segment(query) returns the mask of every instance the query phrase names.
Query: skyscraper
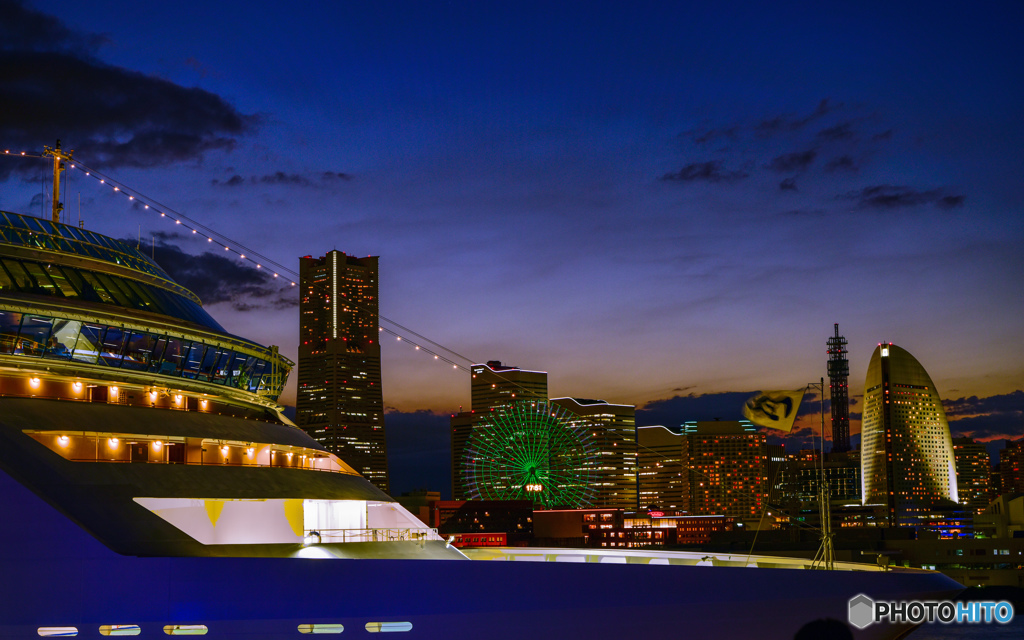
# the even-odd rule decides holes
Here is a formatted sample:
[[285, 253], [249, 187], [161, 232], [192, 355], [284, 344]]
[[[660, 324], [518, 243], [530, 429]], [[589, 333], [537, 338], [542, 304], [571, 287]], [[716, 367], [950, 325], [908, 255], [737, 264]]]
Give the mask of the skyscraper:
[[297, 404], [297, 422], [308, 434], [342, 459], [383, 491], [388, 492], [388, 481], [381, 381], [380, 346], [378, 340], [378, 257], [356, 258], [334, 249], [321, 258], [304, 257], [300, 259], [300, 332]]
[[832, 452], [838, 453], [850, 451], [849, 407], [848, 386], [849, 364], [847, 358], [846, 338], [839, 335], [838, 322], [834, 326], [835, 334], [827, 340], [829, 358], [828, 363], [828, 374], [830, 381], [830, 395], [832, 436], [833, 440]]
[[769, 461], [765, 434], [759, 433], [749, 421], [731, 421], [686, 422], [680, 432], [662, 427], [641, 427], [637, 429], [640, 471], [640, 492], [642, 506], [656, 505], [663, 509], [678, 509], [697, 515], [723, 515], [745, 518], [760, 517], [769, 489], [767, 477]]
[[724, 515], [738, 517], [759, 517], [768, 495], [767, 469], [768, 461], [766, 435], [759, 432], [749, 421], [729, 421], [688, 422], [683, 425], [683, 433], [688, 441], [689, 467], [692, 473], [690, 482], [691, 512], [696, 515]]
[[463, 473], [465, 449], [473, 429], [488, 413], [518, 400], [533, 400], [544, 402], [548, 401], [547, 372], [526, 370], [494, 360], [483, 364], [474, 364], [471, 368], [471, 409], [451, 416], [452, 452], [452, 477], [453, 497], [456, 501], [469, 499]]
[[602, 400], [571, 398], [551, 399], [551, 404], [563, 407], [579, 418], [574, 421], [591, 430], [596, 446], [596, 456], [592, 463], [591, 476], [595, 490], [594, 507], [637, 509], [637, 449], [634, 405], [611, 404]]
[[939, 394], [923, 366], [907, 351], [890, 343], [882, 343], [875, 349], [868, 366], [865, 387], [862, 426], [861, 480], [863, 484], [862, 498], [864, 504], [881, 504], [887, 506], [889, 527], [916, 524], [916, 516], [942, 504], [955, 503], [958, 497], [955, 461], [949, 428]]
[[983, 443], [977, 442], [970, 438], [955, 438], [953, 442], [959, 503], [968, 507], [977, 515], [982, 513], [988, 506], [992, 497], [990, 489], [991, 459]]

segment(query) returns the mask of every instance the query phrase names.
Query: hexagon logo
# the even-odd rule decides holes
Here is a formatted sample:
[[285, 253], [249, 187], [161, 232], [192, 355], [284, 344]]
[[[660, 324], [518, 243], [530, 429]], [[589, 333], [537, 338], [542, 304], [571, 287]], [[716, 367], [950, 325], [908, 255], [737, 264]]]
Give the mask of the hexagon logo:
[[865, 595], [860, 594], [849, 600], [849, 608], [848, 619], [851, 624], [859, 629], [863, 629], [871, 624], [873, 620], [874, 601]]

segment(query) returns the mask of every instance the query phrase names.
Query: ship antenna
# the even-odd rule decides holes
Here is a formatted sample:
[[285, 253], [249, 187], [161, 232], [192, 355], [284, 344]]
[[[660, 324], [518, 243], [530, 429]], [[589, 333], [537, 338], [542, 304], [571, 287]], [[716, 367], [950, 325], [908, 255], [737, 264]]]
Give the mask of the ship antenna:
[[65, 169], [65, 162], [72, 159], [73, 150], [70, 150], [65, 153], [61, 148], [61, 141], [58, 139], [54, 148], [44, 146], [43, 156], [51, 156], [54, 158], [53, 179], [52, 220], [55, 223], [59, 223], [63, 205], [60, 201], [60, 182], [61, 174]]

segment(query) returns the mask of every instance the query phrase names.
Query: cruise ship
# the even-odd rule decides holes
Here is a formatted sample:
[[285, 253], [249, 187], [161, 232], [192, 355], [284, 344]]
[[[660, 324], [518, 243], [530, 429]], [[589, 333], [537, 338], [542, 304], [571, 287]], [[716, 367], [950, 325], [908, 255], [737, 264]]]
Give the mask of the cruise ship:
[[[403, 633], [409, 638], [611, 638], [642, 637], [791, 638], [810, 621], [829, 618], [846, 623], [849, 599], [859, 594], [885, 600], [950, 597], [961, 587], [937, 572], [837, 563], [835, 570], [815, 570], [809, 561], [761, 556], [613, 549], [599, 550], [512, 548], [459, 551], [290, 422], [277, 402], [293, 364], [275, 349], [231, 334], [205, 311], [200, 300], [134, 245], [67, 224], [0, 211], [0, 638], [207, 635], [211, 638], [296, 638], [311, 634], [363, 637], [366, 633]], [[855, 637], [897, 638], [910, 627], [870, 625]]]

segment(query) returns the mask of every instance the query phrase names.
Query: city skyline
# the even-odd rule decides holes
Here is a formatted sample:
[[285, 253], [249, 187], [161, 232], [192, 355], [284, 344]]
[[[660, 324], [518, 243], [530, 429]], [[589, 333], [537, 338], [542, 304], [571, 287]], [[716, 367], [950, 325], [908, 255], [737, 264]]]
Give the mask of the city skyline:
[[[298, 256], [338, 251], [380, 257], [380, 312], [480, 363], [493, 359], [549, 373], [551, 396], [585, 397], [638, 405], [638, 425], [738, 417], [742, 400], [758, 389], [797, 388], [827, 375], [825, 343], [836, 321], [849, 342], [851, 433], [856, 436], [868, 356], [881, 340], [902, 344], [930, 371], [955, 433], [989, 441], [1024, 433], [1024, 368], [1021, 364], [1024, 186], [1019, 150], [1024, 140], [1020, 5], [1001, 2], [966, 15], [952, 3], [752, 9], [525, 4], [501, 8], [468, 3], [310, 8], [227, 2], [144, 8], [131, 3], [23, 3], [0, 1], [3, 67], [0, 145], [36, 153], [59, 137], [83, 162], [298, 271]], [[159, 262], [198, 294], [229, 331], [276, 345], [297, 360], [298, 297], [263, 274], [215, 251], [71, 170], [64, 197], [72, 222], [81, 210], [87, 228], [121, 238], [149, 237]], [[467, 376], [388, 337], [380, 346], [387, 424], [442, 424], [469, 400]], [[26, 213], [46, 211], [45, 162], [0, 158], [0, 209]], [[792, 441], [801, 443], [818, 423], [817, 402], [806, 403]], [[296, 377], [293, 373], [284, 401], [294, 405]]]

